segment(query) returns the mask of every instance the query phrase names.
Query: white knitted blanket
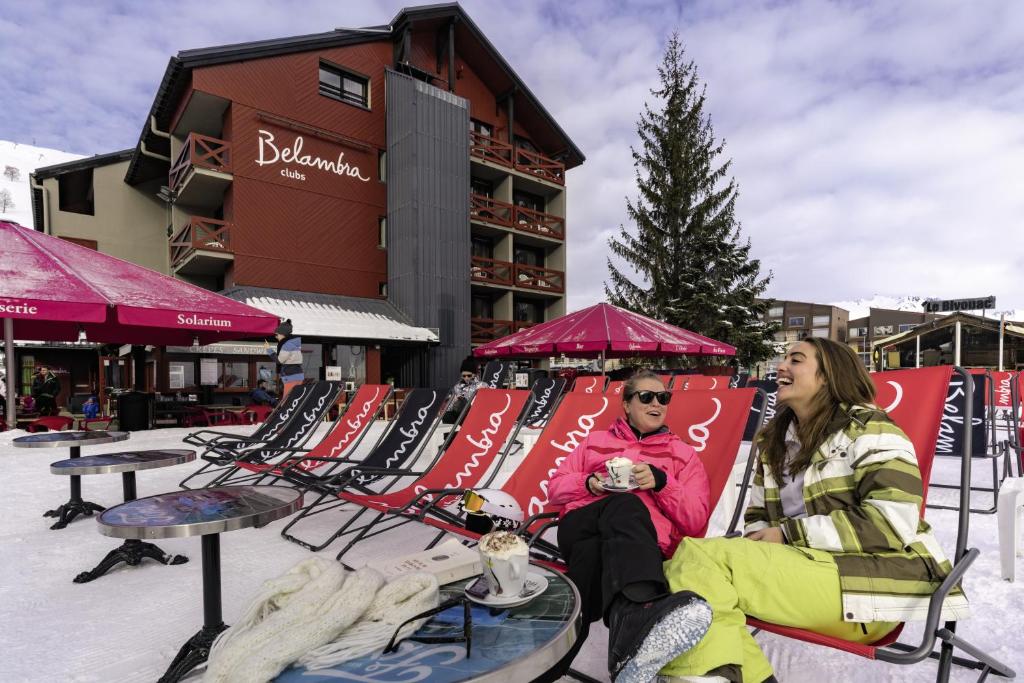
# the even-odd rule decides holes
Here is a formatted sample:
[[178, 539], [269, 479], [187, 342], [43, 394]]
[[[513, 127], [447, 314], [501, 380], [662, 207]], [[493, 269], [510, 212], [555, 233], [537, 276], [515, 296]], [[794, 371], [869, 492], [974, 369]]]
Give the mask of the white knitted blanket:
[[383, 648], [399, 622], [438, 604], [438, 584], [434, 575], [412, 574], [401, 576], [385, 586], [383, 575], [368, 567], [349, 574], [339, 564], [314, 557], [301, 562], [283, 575], [264, 583], [259, 594], [241, 619], [220, 635], [212, 647], [203, 680], [208, 683], [248, 683], [271, 680], [293, 662], [313, 649], [320, 653], [317, 661], [327, 666]]

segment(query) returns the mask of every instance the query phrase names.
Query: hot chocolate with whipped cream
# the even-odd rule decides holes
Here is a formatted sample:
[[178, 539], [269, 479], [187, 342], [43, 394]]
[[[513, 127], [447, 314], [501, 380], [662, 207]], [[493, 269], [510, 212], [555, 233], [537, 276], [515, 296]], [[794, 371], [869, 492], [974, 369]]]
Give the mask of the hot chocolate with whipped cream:
[[630, 486], [632, 479], [632, 472], [633, 462], [629, 458], [618, 456], [606, 461], [605, 465], [609, 476], [609, 483], [616, 488], [626, 488]]
[[484, 575], [487, 580], [489, 591], [492, 596], [504, 597], [515, 596], [522, 592], [529, 563], [529, 547], [522, 538], [509, 531], [495, 531], [481, 537], [478, 547], [480, 552]]

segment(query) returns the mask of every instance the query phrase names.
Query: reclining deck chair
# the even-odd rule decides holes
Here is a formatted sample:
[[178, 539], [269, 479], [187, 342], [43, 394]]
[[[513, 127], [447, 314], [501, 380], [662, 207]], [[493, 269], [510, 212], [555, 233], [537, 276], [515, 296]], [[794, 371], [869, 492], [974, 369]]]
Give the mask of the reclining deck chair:
[[543, 426], [553, 413], [562, 396], [566, 383], [564, 378], [542, 378], [535, 380], [531, 389], [533, 399], [524, 423], [531, 428], [539, 428]]
[[610, 397], [615, 397], [619, 400], [621, 400], [621, 396], [624, 389], [625, 381], [621, 380], [609, 381], [605, 389], [604, 394]]
[[[375, 467], [359, 464], [347, 467], [324, 484], [326, 490], [281, 531], [285, 538], [311, 549], [321, 549], [343, 535], [356, 534], [337, 556], [339, 561], [349, 549], [364, 538], [371, 537], [413, 520], [411, 506], [428, 489], [473, 486], [484, 479], [488, 471], [496, 472], [523, 423], [523, 414], [532, 397], [528, 390], [504, 390], [483, 388], [477, 391], [457, 431], [453, 430], [439, 455], [428, 467], [416, 470], [410, 469]], [[300, 521], [317, 512], [317, 508], [325, 504], [336, 507], [345, 503], [354, 503], [363, 508], [345, 522], [325, 541], [317, 545], [301, 540], [288, 531]], [[394, 477], [389, 486], [378, 492], [371, 490], [361, 480], [382, 477]], [[378, 512], [374, 519], [360, 527], [354, 524], [366, 510]], [[377, 524], [387, 516], [400, 516], [398, 523], [388, 525]], [[390, 490], [399, 480], [415, 479], [399, 490]]]
[[186, 444], [203, 447], [223, 441], [241, 443], [245, 442], [256, 443], [272, 438], [276, 432], [289, 420], [295, 417], [301, 410], [303, 403], [308, 397], [312, 383], [295, 385], [284, 399], [278, 402], [271, 412], [256, 429], [248, 435], [212, 430], [202, 430], [188, 434], [183, 440]]
[[603, 376], [590, 375], [584, 376], [577, 376], [572, 386], [570, 393], [576, 393], [599, 394], [603, 393], [607, 378]]
[[509, 375], [511, 368], [511, 363], [507, 361], [492, 359], [487, 362], [481, 373], [481, 381], [486, 388], [504, 388], [508, 385]]
[[234, 472], [236, 462], [243, 459], [250, 462], [262, 461], [273, 457], [282, 451], [301, 448], [315, 432], [343, 389], [341, 383], [330, 381], [319, 381], [306, 385], [308, 389], [290, 403], [280, 412], [274, 428], [265, 432], [260, 442], [249, 439], [238, 441], [236, 434], [232, 440], [221, 439], [205, 444], [206, 450], [199, 456], [207, 462], [198, 470], [184, 479], [179, 485], [187, 489], [187, 482], [200, 475], [215, 475], [205, 486], [216, 485], [222, 477]]
[[1017, 470], [1016, 477], [1024, 477], [1024, 452], [1022, 452], [1022, 441], [1024, 441], [1024, 432], [1022, 428], [1021, 417], [1024, 410], [1024, 370], [1012, 375], [1010, 379], [1010, 409], [1004, 412], [1004, 419], [1007, 431], [1007, 438], [1002, 445], [1006, 453], [1006, 457], [1016, 463]]
[[[982, 670], [979, 682], [990, 672], [1013, 678], [1015, 674], [1011, 669], [955, 634], [955, 621], [940, 625], [942, 602], [953, 587], [960, 583], [967, 570], [979, 554], [978, 549], [967, 549], [968, 536], [971, 453], [971, 434], [967, 429], [961, 456], [962, 464], [958, 531], [952, 571], [931, 596], [922, 642], [917, 647], [897, 642], [903, 625], [873, 644], [858, 644], [798, 628], [772, 624], [748, 617], [748, 624], [760, 630], [818, 645], [822, 645], [872, 659], [906, 665], [917, 663], [929, 657], [939, 659], [937, 682], [948, 682], [951, 663]], [[951, 374], [954, 370], [964, 381], [964, 391], [970, 399], [973, 384], [969, 374], [962, 369], [944, 366], [909, 370], [901, 370], [872, 374], [878, 393], [876, 401], [905, 432], [914, 445], [924, 486], [923, 494], [926, 499], [934, 453]], [[977, 659], [973, 660], [952, 656], [956, 646]], [[968, 399], [964, 413], [965, 424], [970, 422], [973, 406]], [[941, 652], [934, 652], [935, 640], [942, 640]], [[744, 482], [749, 481], [749, 469]]]
[[[357, 448], [393, 393], [392, 385], [379, 385], [363, 384], [347, 403], [345, 410], [335, 421], [327, 435], [312, 449], [281, 449], [261, 448], [260, 452], [265, 455], [271, 451], [276, 457], [270, 456], [261, 461], [251, 461], [243, 456], [233, 464], [235, 470], [218, 478], [218, 484], [258, 483], [267, 477], [279, 478], [288, 468], [297, 468], [303, 472], [309, 472], [328, 465], [333, 459], [336, 463], [330, 466], [327, 474]], [[304, 459], [306, 455], [315, 456], [316, 460]]]

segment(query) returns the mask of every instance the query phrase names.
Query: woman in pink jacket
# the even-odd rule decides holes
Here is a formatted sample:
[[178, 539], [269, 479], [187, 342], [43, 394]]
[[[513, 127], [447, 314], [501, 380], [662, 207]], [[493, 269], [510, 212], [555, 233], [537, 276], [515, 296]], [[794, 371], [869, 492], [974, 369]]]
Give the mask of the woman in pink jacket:
[[[550, 481], [550, 503], [563, 506], [557, 535], [559, 547], [568, 564], [568, 574], [580, 591], [584, 628], [575, 650], [585, 640], [590, 623], [602, 617], [609, 630], [608, 669], [614, 681], [650, 681], [664, 664], [700, 641], [711, 622], [711, 610], [701, 597], [689, 592], [671, 594], [661, 566], [685, 536], [703, 536], [710, 516], [708, 479], [695, 450], [663, 426], [671, 396], [655, 373], [643, 370], [625, 383], [622, 397], [627, 420], [619, 419], [607, 431], [592, 433], [563, 461]], [[635, 488], [618, 492], [606, 487], [606, 461], [618, 457], [631, 459]], [[576, 651], [562, 661], [566, 669]]]

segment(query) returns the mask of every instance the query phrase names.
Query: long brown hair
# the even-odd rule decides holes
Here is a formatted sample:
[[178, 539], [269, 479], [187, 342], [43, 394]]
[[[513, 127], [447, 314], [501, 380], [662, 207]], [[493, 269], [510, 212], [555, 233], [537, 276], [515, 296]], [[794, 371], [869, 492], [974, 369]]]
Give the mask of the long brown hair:
[[[791, 476], [807, 468], [812, 456], [830, 435], [846, 427], [852, 418], [841, 409], [842, 403], [848, 406], [873, 404], [875, 396], [874, 384], [855, 352], [847, 345], [827, 339], [814, 337], [803, 340], [813, 348], [818, 364], [817, 374], [824, 379], [824, 384], [812, 400], [810, 418], [796, 424], [801, 449], [788, 468]], [[768, 465], [777, 483], [782, 484], [786, 458], [785, 436], [790, 424], [797, 419], [791, 407], [783, 405], [758, 435], [758, 439], [765, 452]]]

